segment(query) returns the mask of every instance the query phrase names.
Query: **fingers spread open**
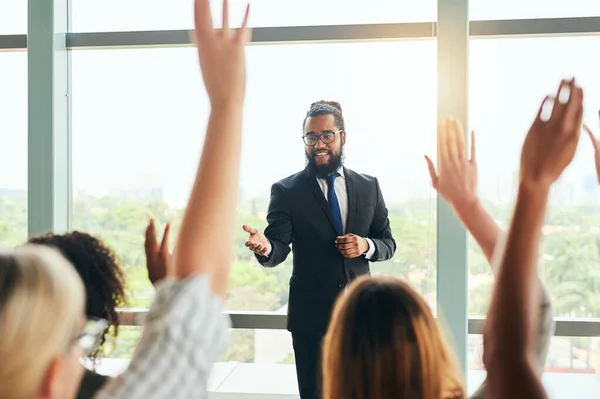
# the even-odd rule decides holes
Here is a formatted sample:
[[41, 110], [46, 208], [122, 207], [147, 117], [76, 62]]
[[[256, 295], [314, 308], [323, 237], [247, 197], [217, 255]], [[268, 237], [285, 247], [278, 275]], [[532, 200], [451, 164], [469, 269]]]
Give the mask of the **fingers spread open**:
[[595, 151], [598, 151], [600, 146], [599, 142], [598, 141], [591, 130], [588, 126], [584, 124], [583, 127], [586, 132], [587, 132], [590, 139], [594, 147]]
[[213, 26], [212, 17], [209, 0], [195, 0], [194, 7], [194, 18], [196, 35], [200, 35], [208, 33], [213, 31]]
[[581, 124], [581, 120], [583, 112], [583, 90], [579, 87], [572, 85], [570, 87], [571, 93], [566, 105], [562, 117], [562, 126], [561, 133], [570, 136], [579, 135]]
[[145, 244], [146, 250], [152, 250], [156, 247], [157, 243], [155, 226], [154, 221], [153, 219], [150, 219], [149, 223], [146, 229], [146, 233]]
[[427, 163], [430, 176], [432, 182], [432, 186], [437, 189], [438, 185], [438, 178], [436, 170], [434, 165], [431, 159], [427, 156], [425, 156], [425, 159]]
[[452, 159], [451, 148], [449, 141], [448, 120], [444, 120], [438, 124], [438, 163], [439, 171], [441, 174], [446, 164]]
[[251, 33], [251, 29], [249, 28], [248, 27], [248, 23], [250, 12], [250, 4], [247, 4], [243, 21], [241, 26], [238, 30], [236, 34], [236, 39], [241, 41], [246, 42], [250, 40]]
[[160, 249], [162, 251], [168, 251], [169, 240], [170, 228], [170, 223], [167, 223], [164, 231]]
[[455, 160], [462, 162], [466, 159], [467, 155], [466, 150], [466, 144], [464, 134], [464, 130], [460, 121], [456, 119], [453, 119], [451, 124], [453, 143], [455, 150], [456, 156]]
[[571, 95], [571, 84], [573, 81], [562, 80], [557, 91], [555, 98], [556, 99], [553, 106], [550, 118], [550, 120], [555, 120], [561, 116], [564, 112], [567, 103]]
[[222, 28], [223, 34], [229, 35], [229, 13], [228, 0], [223, 0], [222, 11]]

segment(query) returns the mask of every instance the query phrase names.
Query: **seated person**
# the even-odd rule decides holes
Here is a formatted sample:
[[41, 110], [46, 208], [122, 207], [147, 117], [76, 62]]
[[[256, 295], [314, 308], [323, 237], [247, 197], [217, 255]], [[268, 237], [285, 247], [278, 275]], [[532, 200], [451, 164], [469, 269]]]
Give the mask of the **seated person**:
[[[74, 267], [82, 280], [86, 293], [85, 313], [87, 318], [94, 318], [105, 319], [108, 323], [108, 328], [103, 331], [98, 345], [89, 356], [93, 363], [102, 351], [108, 332], [115, 338], [119, 335], [119, 316], [116, 309], [125, 305], [126, 301], [124, 274], [113, 251], [100, 240], [86, 233], [75, 231], [67, 234], [48, 234], [32, 238], [27, 242], [57, 249]], [[109, 378], [86, 369], [78, 394], [77, 399], [91, 399]]]

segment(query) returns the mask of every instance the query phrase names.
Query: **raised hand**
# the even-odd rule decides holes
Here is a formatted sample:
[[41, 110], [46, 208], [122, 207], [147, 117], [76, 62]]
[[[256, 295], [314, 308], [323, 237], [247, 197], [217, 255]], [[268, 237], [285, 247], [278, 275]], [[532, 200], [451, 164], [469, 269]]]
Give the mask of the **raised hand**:
[[[584, 124], [583, 126], [589, 136], [594, 148], [595, 158], [595, 162], [598, 180], [599, 184], [600, 182], [600, 144], [589, 127], [588, 126]], [[600, 115], [600, 110], [599, 112], [599, 117]]]
[[366, 239], [362, 237], [358, 236], [354, 234], [348, 234], [336, 238], [335, 243], [337, 248], [343, 256], [349, 259], [355, 258], [364, 254], [369, 250], [369, 245]]
[[[545, 104], [549, 97], [544, 99], [537, 116], [528, 133], [522, 149], [520, 179], [525, 186], [538, 186], [549, 188], [552, 183], [558, 179], [566, 167], [573, 159], [580, 135], [583, 111], [583, 90], [575, 84], [574, 78], [569, 81], [563, 80], [558, 89], [550, 117], [547, 121], [542, 119], [542, 114]], [[569, 90], [568, 99], [564, 103], [560, 101], [563, 90]]]
[[243, 230], [249, 233], [249, 239], [245, 242], [245, 246], [258, 255], [262, 256], [266, 256], [271, 250], [271, 245], [268, 239], [264, 235], [263, 233], [258, 230], [247, 225], [242, 225]]
[[197, 46], [203, 78], [209, 99], [213, 105], [223, 106], [233, 102], [242, 102], [245, 96], [246, 78], [245, 55], [244, 47], [250, 38], [252, 32], [247, 27], [249, 12], [249, 5], [247, 6], [245, 16], [241, 28], [235, 31], [229, 28], [228, 11], [228, 0], [223, 0], [223, 18], [222, 29], [216, 31], [213, 26], [209, 0], [195, 0], [195, 25], [194, 38]]
[[463, 127], [460, 122], [454, 119], [446, 119], [438, 125], [437, 139], [438, 151], [438, 172], [429, 156], [425, 156], [430, 174], [432, 185], [441, 196], [458, 211], [469, 207], [478, 201], [477, 190], [477, 169], [475, 153], [475, 136], [473, 131], [471, 135], [471, 149], [470, 160], [467, 153]]
[[145, 245], [146, 263], [149, 279], [153, 285], [164, 279], [168, 275], [170, 270], [172, 254], [169, 249], [168, 240], [169, 242], [170, 224], [166, 225], [160, 245], [158, 244], [155, 225], [153, 219], [151, 219], [146, 229], [145, 240]]

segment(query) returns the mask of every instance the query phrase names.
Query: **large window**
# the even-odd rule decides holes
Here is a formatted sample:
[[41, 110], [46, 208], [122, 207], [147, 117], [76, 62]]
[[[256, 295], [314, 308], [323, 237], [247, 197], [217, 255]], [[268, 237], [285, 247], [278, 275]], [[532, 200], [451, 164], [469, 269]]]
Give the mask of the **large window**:
[[592, 0], [573, 0], [569, 1], [559, 0], [530, 0], [526, 1], [514, 0], [469, 0], [469, 16], [471, 20], [492, 20], [515, 19], [559, 18], [582, 17], [589, 17], [600, 16], [600, 3]]
[[[599, 132], [598, 111], [600, 107], [600, 83], [594, 51], [600, 44], [600, 37], [485, 39], [471, 41], [470, 88], [470, 128], [475, 130], [478, 138], [479, 178], [480, 193], [488, 209], [501, 226], [506, 227], [509, 222], [517, 184], [520, 150], [523, 140], [545, 94], [554, 92], [560, 79], [576, 76], [585, 91], [586, 104], [584, 121]], [[540, 276], [546, 285], [551, 296], [556, 317], [591, 318], [600, 317], [600, 193], [594, 165], [593, 151], [588, 138], [583, 135], [574, 161], [552, 190], [540, 256]], [[483, 315], [487, 310], [492, 280], [490, 269], [475, 242], [471, 239], [469, 247], [469, 315]], [[588, 344], [572, 341], [577, 350], [587, 350], [578, 346]], [[598, 367], [595, 363], [583, 367]]]
[[[435, 41], [403, 42], [253, 46], [248, 49], [249, 84], [246, 106], [238, 223], [264, 228], [271, 184], [304, 168], [304, 148], [301, 138], [303, 116], [314, 100], [331, 99], [339, 101], [344, 109], [348, 134], [346, 165], [354, 170], [378, 177], [389, 209], [391, 222], [399, 247], [394, 260], [374, 265], [374, 272], [407, 277], [435, 306], [435, 199], [431, 197], [430, 183], [422, 154], [435, 152], [436, 73], [435, 74]], [[102, 50], [73, 52], [73, 184], [74, 205], [73, 227], [98, 234], [117, 250], [127, 271], [132, 307], [149, 306], [154, 291], [146, 280], [143, 251], [144, 228], [149, 218], [154, 217], [161, 226], [167, 221], [173, 221], [176, 232], [185, 205], [202, 144], [208, 109], [200, 78], [194, 49], [149, 49], [145, 50]], [[230, 309], [278, 311], [285, 312], [292, 259], [273, 269], [261, 268], [244, 245], [247, 235], [240, 228], [236, 237], [235, 255], [227, 304]]]
[[0, 3], [0, 35], [25, 34], [27, 33], [27, 8], [28, 0], [2, 0]]
[[[252, 2], [252, 11], [249, 25], [256, 27], [332, 25], [413, 22], [433, 22], [436, 18], [437, 0], [423, 0], [416, 2], [404, 2], [393, 0], [372, 0], [368, 3], [362, 0], [259, 0]], [[74, 32], [189, 29], [193, 26], [191, 12], [193, 0], [72, 0], [72, 27]], [[230, 0], [230, 16], [234, 22], [236, 17], [241, 21], [248, 0]], [[220, 24], [221, 1], [211, 1], [215, 23]]]
[[3, 148], [0, 158], [0, 245], [14, 245], [22, 243], [26, 240], [27, 234], [27, 129], [27, 52], [0, 52], [0, 147]]

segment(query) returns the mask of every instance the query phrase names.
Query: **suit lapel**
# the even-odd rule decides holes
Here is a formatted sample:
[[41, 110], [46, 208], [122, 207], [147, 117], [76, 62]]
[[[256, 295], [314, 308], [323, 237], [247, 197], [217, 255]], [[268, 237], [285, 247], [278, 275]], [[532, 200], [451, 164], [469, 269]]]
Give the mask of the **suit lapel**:
[[328, 203], [324, 196], [318, 183], [316, 178], [307, 172], [305, 174], [307, 180], [307, 184], [310, 188], [316, 201], [317, 202], [329, 221], [332, 228], [337, 232], [336, 225], [334, 220]]
[[344, 172], [346, 183], [347, 196], [348, 200], [347, 206], [348, 206], [347, 212], [346, 229], [346, 234], [352, 233], [354, 217], [355, 215], [355, 209], [354, 207], [356, 195], [355, 194], [355, 182], [353, 173], [350, 169], [344, 168]]

